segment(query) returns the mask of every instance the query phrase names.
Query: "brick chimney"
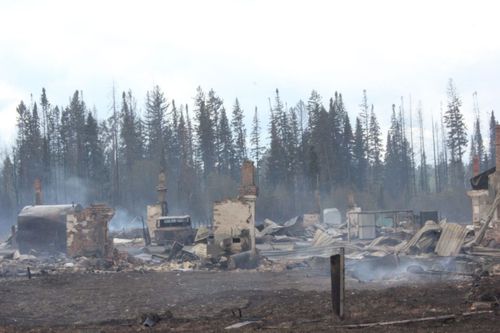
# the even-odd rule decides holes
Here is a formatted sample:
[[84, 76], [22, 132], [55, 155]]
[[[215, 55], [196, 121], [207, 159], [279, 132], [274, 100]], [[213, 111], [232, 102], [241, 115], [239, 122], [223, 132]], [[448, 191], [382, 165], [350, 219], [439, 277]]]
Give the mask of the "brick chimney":
[[257, 196], [258, 194], [258, 189], [255, 183], [254, 176], [255, 172], [255, 168], [253, 162], [248, 160], [245, 160], [242, 165], [241, 170], [241, 183], [239, 193], [240, 191], [240, 196], [252, 195]]
[[496, 151], [495, 149], [496, 155], [496, 173], [499, 174], [500, 174], [500, 125], [496, 125], [495, 130], [495, 145]]
[[477, 176], [479, 174], [480, 170], [480, 163], [478, 155], [475, 155], [473, 158], [473, 176]]
[[35, 205], [42, 205], [42, 191], [41, 180], [38, 178], [36, 178], [34, 182], [35, 198]]

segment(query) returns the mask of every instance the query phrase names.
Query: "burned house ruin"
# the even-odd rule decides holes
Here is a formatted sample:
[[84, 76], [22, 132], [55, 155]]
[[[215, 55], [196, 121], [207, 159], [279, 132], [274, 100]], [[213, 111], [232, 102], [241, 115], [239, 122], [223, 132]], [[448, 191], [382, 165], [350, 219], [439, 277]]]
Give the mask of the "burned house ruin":
[[500, 125], [496, 125], [495, 130], [495, 142], [496, 156], [495, 167], [489, 169], [479, 174], [479, 160], [475, 157], [473, 169], [474, 176], [471, 180], [471, 184], [472, 190], [467, 192], [472, 202], [472, 219], [474, 230], [478, 233], [473, 245], [489, 245], [492, 241], [496, 244], [500, 244], [500, 164]]
[[241, 182], [238, 198], [228, 199], [214, 203], [213, 208], [213, 225], [214, 247], [227, 252], [232, 252], [255, 251], [255, 204], [258, 193], [258, 189], [255, 183], [255, 168], [252, 161], [247, 160], [242, 164], [241, 175]]
[[158, 202], [155, 204], [147, 206], [147, 226], [150, 239], [154, 241], [157, 245], [170, 245], [176, 242], [184, 244], [191, 243], [194, 239], [195, 233], [191, 224], [191, 218], [189, 215], [173, 216], [168, 215], [168, 205], [166, 196], [167, 192], [166, 181], [166, 175], [164, 171], [159, 172], [157, 189], [158, 197]]
[[114, 215], [114, 209], [102, 204], [93, 204], [86, 208], [78, 204], [56, 205], [43, 205], [41, 201], [41, 182], [35, 181], [35, 205], [24, 207], [18, 215], [17, 224], [16, 240], [20, 253], [28, 253], [32, 251], [43, 253], [64, 253], [71, 257], [82, 256], [108, 257], [112, 254], [113, 245], [112, 240], [108, 235], [108, 224]]

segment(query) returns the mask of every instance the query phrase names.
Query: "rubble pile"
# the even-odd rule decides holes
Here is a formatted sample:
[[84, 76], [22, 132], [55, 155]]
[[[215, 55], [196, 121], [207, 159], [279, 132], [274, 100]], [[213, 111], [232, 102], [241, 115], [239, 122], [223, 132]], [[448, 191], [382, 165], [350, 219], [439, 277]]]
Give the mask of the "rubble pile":
[[12, 241], [0, 244], [0, 277], [20, 277], [73, 272], [94, 273], [104, 273], [128, 271], [149, 272], [235, 269], [251, 269], [276, 272], [293, 269], [317, 269], [328, 275], [329, 257], [344, 247], [347, 273], [350, 278], [360, 281], [403, 278], [413, 274], [444, 274], [453, 275], [500, 274], [500, 249], [494, 246], [469, 248], [464, 245], [470, 242], [475, 236], [474, 230], [470, 227], [453, 223], [428, 221], [416, 232], [402, 228], [395, 231], [378, 232], [379, 236], [370, 240], [350, 239], [347, 224], [329, 225], [299, 216], [280, 224], [268, 219], [255, 228], [256, 252], [246, 251], [229, 246], [223, 250], [214, 254], [210, 252], [212, 245], [209, 229], [202, 227], [197, 230], [194, 244], [186, 245], [176, 242], [165, 245], [147, 245], [139, 232], [120, 232], [120, 236], [130, 238], [114, 238], [112, 255], [106, 256], [70, 256], [66, 253], [45, 253], [32, 250], [23, 254], [12, 248]]

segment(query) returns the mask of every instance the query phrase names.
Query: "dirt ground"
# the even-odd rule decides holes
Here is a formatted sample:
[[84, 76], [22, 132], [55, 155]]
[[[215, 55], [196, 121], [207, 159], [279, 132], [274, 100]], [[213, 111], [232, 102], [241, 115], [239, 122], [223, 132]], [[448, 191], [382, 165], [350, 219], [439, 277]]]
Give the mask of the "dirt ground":
[[[79, 273], [38, 276], [31, 279], [21, 278], [0, 279], [0, 332], [136, 332], [140, 331], [177, 332], [217, 332], [232, 324], [248, 320], [257, 322], [239, 329], [246, 331], [349, 332], [398, 332], [402, 331], [419, 332], [498, 332], [500, 315], [495, 308], [493, 312], [452, 319], [360, 329], [342, 328], [342, 325], [467, 313], [472, 301], [500, 299], [500, 277], [446, 279], [434, 276], [410, 276], [406, 279], [373, 283], [361, 283], [348, 279], [346, 294], [346, 318], [341, 322], [332, 314], [330, 296], [330, 276], [305, 269], [297, 269], [280, 272], [235, 271], [153, 272], [128, 272], [99, 274], [91, 273]], [[143, 327], [142, 323], [147, 316], [161, 320], [152, 328]]]

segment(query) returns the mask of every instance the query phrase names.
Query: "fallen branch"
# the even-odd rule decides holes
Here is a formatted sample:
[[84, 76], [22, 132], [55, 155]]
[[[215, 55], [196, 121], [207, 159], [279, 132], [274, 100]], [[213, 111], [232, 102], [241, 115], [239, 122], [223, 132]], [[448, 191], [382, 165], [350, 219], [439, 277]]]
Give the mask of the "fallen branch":
[[335, 328], [363, 328], [381, 326], [387, 326], [392, 325], [412, 323], [430, 321], [437, 321], [455, 319], [459, 317], [467, 317], [480, 314], [492, 313], [493, 311], [490, 310], [486, 311], [469, 312], [459, 315], [452, 314], [450, 315], [445, 315], [429, 317], [418, 318], [402, 320], [392, 321], [379, 322], [369, 323], [353, 324], [338, 326]]

